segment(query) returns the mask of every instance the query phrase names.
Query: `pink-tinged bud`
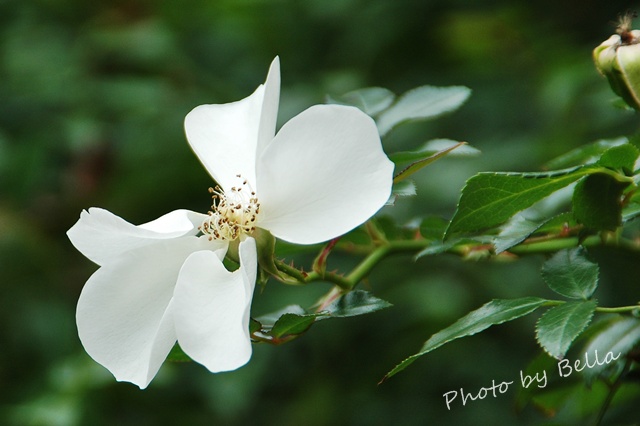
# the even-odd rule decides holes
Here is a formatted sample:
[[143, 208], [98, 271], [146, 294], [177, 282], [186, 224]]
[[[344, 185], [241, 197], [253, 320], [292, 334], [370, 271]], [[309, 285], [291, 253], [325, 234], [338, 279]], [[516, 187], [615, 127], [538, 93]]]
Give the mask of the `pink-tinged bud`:
[[640, 30], [630, 30], [631, 20], [634, 15], [627, 14], [621, 20], [616, 33], [593, 50], [593, 56], [594, 62], [598, 71], [607, 78], [613, 91], [618, 95], [632, 108], [640, 111]]

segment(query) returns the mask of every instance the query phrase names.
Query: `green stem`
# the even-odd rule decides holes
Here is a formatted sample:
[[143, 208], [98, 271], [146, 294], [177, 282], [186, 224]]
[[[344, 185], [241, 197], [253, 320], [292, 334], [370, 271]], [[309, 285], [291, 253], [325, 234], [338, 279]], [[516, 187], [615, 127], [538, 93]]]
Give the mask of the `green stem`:
[[367, 232], [371, 238], [374, 244], [378, 244], [383, 243], [387, 241], [385, 234], [379, 228], [372, 218], [365, 223], [365, 228]]
[[[346, 276], [335, 272], [317, 271], [305, 272], [280, 260], [274, 260], [275, 267], [284, 274], [278, 278], [286, 284], [303, 285], [318, 281], [331, 282], [345, 292], [350, 291], [371, 272], [374, 267], [387, 256], [394, 253], [414, 253], [419, 252], [433, 244], [432, 240], [418, 238], [409, 240], [386, 240], [381, 232], [373, 222], [368, 222], [368, 231], [372, 238], [374, 244], [366, 245], [356, 245], [348, 243], [338, 243], [338, 247], [353, 254], [361, 254], [366, 257]], [[586, 247], [599, 246], [610, 246], [619, 247], [633, 251], [640, 251], [640, 241], [634, 241], [611, 235], [602, 234], [589, 236], [583, 239], [573, 236], [565, 236], [556, 238], [542, 239], [538, 238], [523, 242], [509, 249], [508, 252], [514, 255], [553, 253], [563, 249], [573, 248], [581, 245]], [[475, 250], [492, 250], [492, 245], [484, 243], [466, 243], [451, 247], [446, 252], [464, 257]], [[601, 307], [596, 308], [596, 312], [609, 313], [621, 313], [630, 312], [636, 309], [640, 309], [640, 306], [632, 306], [611, 308]], [[563, 302], [552, 302], [556, 304]]]
[[384, 244], [375, 249], [357, 266], [352, 271], [346, 278], [351, 285], [351, 289], [364, 278], [378, 262], [382, 260], [391, 250], [391, 244]]
[[598, 174], [599, 173], [608, 175], [612, 177], [616, 180], [621, 183], [625, 183], [634, 184], [635, 186], [635, 181], [633, 176], [626, 176], [605, 167], [604, 167], [597, 169]]
[[596, 310], [597, 312], [606, 313], [624, 313], [631, 312], [635, 310], [640, 309], [640, 304], [635, 306], [615, 307], [611, 308], [607, 307], [597, 307]]
[[351, 290], [353, 286], [347, 278], [340, 274], [333, 272], [326, 272], [321, 274], [316, 272], [312, 272], [308, 274], [305, 284], [316, 281], [326, 281], [334, 284], [342, 289], [347, 291]]
[[[640, 305], [634, 305], [636, 306], [614, 307], [596, 307], [594, 311], [601, 313], [626, 313], [631, 312], [637, 309], [640, 309]], [[547, 300], [542, 306], [548, 307], [562, 305], [568, 302], [561, 300]]]
[[347, 275], [346, 279], [351, 283], [352, 288], [356, 286], [359, 282], [369, 274], [373, 267], [389, 254], [404, 252], [412, 252], [426, 248], [424, 247], [431, 243], [427, 240], [420, 239], [418, 240], [399, 240], [386, 242], [372, 250], [359, 265], [354, 268], [351, 273]]
[[[278, 271], [282, 272], [297, 281], [298, 284], [306, 284], [306, 282], [308, 275], [302, 271], [288, 264], [281, 260], [274, 259], [274, 263]], [[294, 284], [288, 280], [284, 282], [290, 284]]]
[[296, 285], [304, 285], [316, 281], [320, 281], [322, 280], [330, 282], [345, 290], [349, 290], [354, 286], [343, 276], [333, 272], [324, 272], [322, 275], [317, 272], [312, 272], [306, 273], [280, 260], [275, 259], [274, 264], [278, 270], [294, 280], [290, 280], [285, 278], [280, 278], [281, 281], [287, 284]]
[[[364, 260], [346, 276], [332, 272], [319, 273], [317, 271], [306, 273], [279, 260], [275, 261], [276, 268], [294, 280], [282, 280], [289, 284], [307, 284], [311, 282], [323, 280], [333, 283], [345, 290], [350, 290], [369, 274], [375, 265], [387, 256], [393, 253], [411, 253], [418, 252], [431, 245], [434, 241], [423, 239], [415, 239], [411, 240], [378, 241], [379, 245], [339, 245], [341, 249], [345, 250], [353, 254], [365, 254]], [[590, 247], [602, 245], [619, 247], [634, 251], [640, 251], [640, 243], [622, 238], [604, 238], [598, 234], [588, 237], [581, 241], [578, 237], [566, 237], [539, 241], [525, 242], [510, 248], [507, 252], [518, 255], [552, 253], [565, 249], [581, 246]], [[477, 248], [486, 249], [487, 244], [479, 243], [452, 247], [446, 252], [463, 256]]]
[[571, 237], [528, 243], [526, 242], [510, 248], [508, 251], [514, 254], [526, 254], [549, 253], [569, 248], [577, 247], [578, 245], [582, 245], [586, 247], [602, 244], [602, 239], [598, 236], [591, 236], [584, 239], [581, 243], [579, 237]]

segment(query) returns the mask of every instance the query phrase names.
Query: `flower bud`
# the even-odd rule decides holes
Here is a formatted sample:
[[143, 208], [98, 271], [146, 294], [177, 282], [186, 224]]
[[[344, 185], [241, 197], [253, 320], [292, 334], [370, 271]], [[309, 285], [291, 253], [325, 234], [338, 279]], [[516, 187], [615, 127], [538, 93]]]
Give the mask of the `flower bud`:
[[613, 91], [618, 95], [632, 108], [640, 111], [640, 30], [630, 30], [631, 16], [627, 15], [621, 21], [616, 33], [593, 50], [593, 57], [597, 70], [607, 78]]

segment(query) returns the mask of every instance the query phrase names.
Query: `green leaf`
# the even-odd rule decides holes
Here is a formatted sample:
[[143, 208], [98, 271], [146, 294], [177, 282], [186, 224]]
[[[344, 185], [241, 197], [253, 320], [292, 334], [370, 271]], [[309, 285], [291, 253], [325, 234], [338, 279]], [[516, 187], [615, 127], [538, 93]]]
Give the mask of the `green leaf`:
[[302, 307], [298, 305], [288, 305], [283, 308], [279, 310], [256, 318], [255, 320], [261, 324], [262, 324], [263, 328], [271, 329], [274, 325], [282, 316], [286, 314], [305, 315], [306, 311]]
[[544, 167], [552, 170], [557, 169], [566, 168], [583, 164], [595, 163], [601, 156], [604, 152], [613, 147], [628, 143], [628, 139], [624, 137], [606, 140], [600, 140], [596, 142], [579, 147], [548, 162]]
[[577, 224], [571, 212], [565, 212], [550, 218], [546, 221], [536, 230], [536, 234], [540, 233], [542, 234], [557, 233], [555, 234], [563, 233], [568, 228], [575, 227]]
[[625, 206], [622, 211], [622, 223], [626, 223], [634, 219], [639, 216], [640, 216], [640, 203], [634, 202], [632, 202]]
[[415, 183], [411, 180], [405, 180], [393, 184], [391, 195], [386, 205], [394, 205], [399, 197], [408, 197], [417, 195], [416, 187]]
[[443, 235], [448, 223], [443, 217], [435, 216], [425, 217], [420, 223], [420, 227], [419, 228], [421, 236], [426, 239], [431, 239], [441, 241]]
[[568, 350], [572, 343], [588, 325], [592, 318], [596, 308], [596, 301], [582, 301], [570, 302], [551, 308], [540, 317], [536, 327], [536, 337], [539, 343], [545, 351], [555, 358], [562, 359]]
[[419, 357], [440, 347], [443, 345], [456, 339], [476, 334], [492, 326], [513, 320], [528, 314], [545, 304], [547, 300], [534, 297], [525, 297], [525, 298], [506, 300], [493, 300], [474, 311], [461, 318], [452, 325], [442, 330], [435, 334], [426, 342], [418, 353], [407, 358], [390, 371], [383, 379], [383, 381], [403, 370], [412, 363]]
[[444, 149], [438, 152], [420, 160], [414, 162], [398, 173], [394, 178], [393, 182], [397, 183], [405, 179], [409, 176], [418, 171], [427, 165], [443, 157], [443, 156], [456, 149], [456, 148], [465, 144], [465, 142], [459, 142], [459, 143]]
[[[384, 238], [391, 240], [407, 238], [411, 236], [410, 230], [399, 226], [395, 219], [389, 216], [379, 216], [370, 222], [373, 227], [372, 231], [376, 234], [380, 234]], [[369, 243], [372, 237], [369, 233]]]
[[[488, 245], [493, 243], [494, 236], [482, 235], [480, 236], [476, 236], [472, 238], [455, 238], [444, 241], [438, 240], [434, 241], [415, 255], [414, 260], [416, 260], [424, 256], [441, 254], [457, 246], [461, 248], [464, 253], [464, 246], [469, 246], [476, 247], [479, 245]], [[480, 254], [483, 252], [487, 252], [487, 250], [473, 250], [465, 256], [474, 255], [471, 253]]]
[[619, 354], [618, 362], [608, 364], [596, 365], [591, 368], [584, 368], [583, 373], [588, 383], [600, 376], [615, 370], [619, 371], [622, 367], [624, 360], [624, 356], [630, 352], [640, 341], [640, 320], [633, 317], [619, 316], [613, 321], [589, 342], [584, 349], [585, 353], [589, 355], [592, 360], [595, 358], [596, 350], [600, 360], [604, 359], [608, 353], [617, 358]]
[[599, 165], [616, 170], [620, 170], [629, 174], [633, 172], [635, 163], [640, 153], [636, 147], [628, 143], [611, 148], [603, 153], [598, 162]]
[[[256, 323], [260, 331], [275, 338], [279, 338], [304, 333], [315, 321], [324, 319], [356, 316], [371, 313], [392, 306], [390, 303], [378, 298], [363, 290], [355, 290], [340, 297], [327, 306], [323, 311], [307, 313], [300, 305], [291, 305], [251, 321]], [[255, 324], [250, 324], [250, 329], [256, 328]]]
[[562, 250], [556, 253], [548, 260], [543, 264], [541, 272], [543, 278], [551, 290], [563, 296], [574, 299], [589, 299], [596, 290], [598, 284], [599, 266], [586, 258], [584, 249], [580, 247], [569, 250]]
[[249, 326], [249, 330], [250, 334], [257, 333], [255, 332], [260, 332], [262, 329], [262, 324], [258, 321], [252, 318], [250, 318]]
[[[562, 413], [557, 416], [569, 419], [581, 419], [594, 418], [610, 391], [609, 387], [604, 383], [596, 383], [591, 388], [587, 388], [581, 381], [561, 378], [542, 389], [536, 388], [536, 392], [531, 401], [533, 406], [540, 413], [546, 413], [550, 417], [555, 416], [556, 413]], [[550, 421], [543, 423], [549, 426], [557, 426], [569, 424], [589, 424], [583, 421], [564, 423]]]
[[445, 242], [439, 241], [434, 241], [422, 250], [415, 255], [414, 259], [416, 260], [424, 256], [435, 255], [443, 253], [447, 251], [453, 247], [457, 242], [457, 241], [450, 240]]
[[593, 173], [595, 168], [579, 167], [561, 171], [546, 173], [480, 173], [469, 179], [463, 189], [457, 209], [445, 234], [445, 238], [459, 232], [473, 232], [497, 226], [516, 214], [555, 192], [573, 183], [586, 175]]
[[525, 218], [521, 215], [516, 215], [507, 223], [503, 226], [499, 234], [494, 238], [493, 242], [496, 254], [503, 252], [523, 241], [539, 228], [541, 224], [537, 222], [531, 221]]
[[415, 182], [408, 180], [410, 181], [405, 181], [394, 184], [392, 190], [392, 194], [404, 197], [409, 196], [413, 196], [417, 195]]
[[355, 290], [346, 294], [329, 304], [321, 313], [327, 314], [331, 317], [349, 317], [371, 313], [392, 306], [389, 302], [385, 301], [374, 296], [369, 292], [362, 290]]
[[286, 335], [291, 335], [300, 334], [304, 332], [315, 322], [316, 318], [324, 314], [307, 314], [301, 315], [290, 313], [285, 313], [276, 321], [271, 330], [270, 333], [273, 337], [280, 338]]
[[593, 174], [578, 183], [575, 188], [572, 201], [572, 208], [575, 219], [589, 229], [598, 230], [608, 230], [613, 231], [621, 225], [622, 221], [622, 208], [621, 201], [623, 192], [629, 183], [621, 183], [611, 176], [603, 174]]
[[[540, 388], [536, 385], [532, 386], [518, 386], [515, 401], [515, 408], [517, 412], [521, 412], [527, 405], [531, 403], [533, 399], [543, 391], [543, 389], [547, 391], [557, 385], [558, 380], [554, 382], [555, 376], [549, 374], [547, 387]], [[542, 350], [537, 354], [522, 371], [523, 376], [536, 377], [537, 374], [540, 378], [541, 373], [546, 371], [549, 372], [557, 368], [557, 361]]]
[[448, 139], [440, 138], [438, 139], [433, 139], [426, 142], [421, 149], [427, 150], [431, 150], [435, 152], [445, 151], [452, 147], [456, 146], [455, 150], [448, 153], [449, 156], [454, 157], [462, 157], [477, 156], [481, 154], [481, 151], [465, 142], [462, 146], [459, 141]]
[[381, 112], [390, 106], [393, 102], [395, 98], [395, 94], [387, 89], [378, 87], [370, 87], [352, 91], [341, 96], [335, 97], [327, 97], [327, 103], [355, 106], [367, 114], [373, 116]]
[[471, 92], [469, 88], [461, 86], [440, 87], [428, 86], [423, 86], [411, 90], [402, 95], [394, 104], [379, 115], [377, 122], [380, 135], [384, 136], [394, 127], [404, 122], [430, 119], [455, 110], [461, 106], [468, 98]]
[[[479, 150], [465, 143], [464, 145], [460, 145], [460, 142], [448, 139], [436, 139], [425, 142], [419, 149], [413, 151], [406, 151], [394, 153], [389, 155], [389, 159], [396, 164], [418, 161], [425, 159], [439, 152], [449, 150], [448, 155], [451, 156], [473, 156], [481, 154]], [[452, 146], [456, 148], [455, 150], [451, 151]]]

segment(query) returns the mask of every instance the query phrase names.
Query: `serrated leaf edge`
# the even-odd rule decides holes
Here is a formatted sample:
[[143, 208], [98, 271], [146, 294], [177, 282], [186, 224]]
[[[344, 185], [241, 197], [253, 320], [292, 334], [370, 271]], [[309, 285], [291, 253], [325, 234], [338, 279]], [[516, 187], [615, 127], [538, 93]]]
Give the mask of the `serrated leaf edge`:
[[[495, 325], [502, 324], [520, 318], [533, 312], [545, 304], [549, 300], [535, 297], [525, 297], [518, 299], [494, 299], [484, 304], [480, 307], [468, 313], [449, 326], [435, 333], [424, 343], [419, 352], [408, 357], [399, 363], [382, 378], [378, 384], [382, 383], [394, 375], [405, 369], [419, 357], [424, 355], [452, 341], [460, 338], [472, 336], [481, 332]], [[528, 311], [526, 311], [517, 316], [492, 323], [471, 333], [457, 336], [444, 341], [438, 345], [425, 351], [424, 349], [427, 345], [434, 337], [450, 328], [455, 327], [458, 323], [492, 303], [503, 301], [513, 301], [515, 300], [528, 300], [531, 302], [538, 302]]]
[[[599, 282], [600, 268], [598, 264], [592, 261], [585, 256], [586, 250], [581, 246], [571, 249], [567, 249], [556, 252], [553, 257], [560, 255], [562, 253], [567, 253], [570, 258], [575, 254], [575, 256], [581, 256], [589, 263], [595, 265], [596, 269], [595, 285], [591, 291], [586, 293], [582, 291], [576, 292], [572, 292], [576, 289], [581, 290], [580, 287], [572, 286], [571, 292], [564, 292], [558, 291], [558, 287], [554, 285], [550, 285], [546, 277], [546, 271], [545, 266], [552, 258], [546, 260], [541, 269], [541, 274], [542, 278], [550, 289], [561, 296], [576, 300], [588, 300], [594, 294], [598, 287]], [[572, 283], [576, 282], [575, 278], [572, 276]]]
[[[548, 354], [552, 357], [560, 360], [563, 359], [566, 354], [570, 348], [572, 343], [581, 335], [591, 322], [595, 313], [595, 310], [597, 306], [597, 302], [594, 300], [587, 301], [575, 301], [569, 302], [565, 304], [552, 307], [546, 311], [540, 316], [536, 322], [535, 329], [535, 336], [537, 342], [542, 349]], [[568, 303], [572, 303], [577, 305], [591, 303], [593, 304], [593, 308], [590, 313], [587, 319], [581, 328], [570, 341], [569, 345], [563, 354], [557, 355], [552, 353], [540, 340], [540, 321], [542, 321], [545, 316], [554, 310], [560, 308], [565, 307]]]
[[[480, 176], [515, 176], [526, 179], [549, 178], [567, 176], [573, 173], [577, 175], [574, 180], [568, 181], [561, 189], [581, 179], [597, 169], [589, 165], [582, 165], [566, 169], [548, 172], [533, 173], [529, 172], [524, 173], [512, 172], [481, 172], [474, 175], [466, 180], [461, 192], [454, 214], [445, 231], [444, 240], [448, 239], [451, 233], [452, 226], [453, 226], [460, 210], [460, 206], [464, 195], [472, 180]], [[511, 217], [528, 207], [523, 208], [513, 213]], [[481, 229], [465, 229], [469, 232], [477, 231]], [[529, 206], [529, 207], [544, 198], [543, 197], [533, 202]], [[504, 199], [499, 201], [494, 201], [494, 203], [503, 203]], [[508, 218], [503, 221], [493, 226], [496, 226], [505, 222]], [[461, 232], [457, 230], [454, 232]], [[582, 173], [576, 173], [582, 171]]]

